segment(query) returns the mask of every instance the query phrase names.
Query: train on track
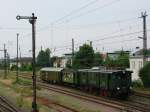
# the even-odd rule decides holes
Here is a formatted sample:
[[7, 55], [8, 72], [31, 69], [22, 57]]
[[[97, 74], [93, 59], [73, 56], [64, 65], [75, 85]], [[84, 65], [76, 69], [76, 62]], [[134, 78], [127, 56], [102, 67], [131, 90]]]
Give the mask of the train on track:
[[42, 81], [47, 82], [53, 84], [65, 85], [77, 88], [79, 88], [84, 91], [89, 91], [90, 93], [94, 93], [102, 96], [109, 97], [122, 98], [126, 98], [130, 95], [131, 91], [131, 71], [123, 70], [112, 70], [94, 69], [72, 69], [54, 68], [42, 68], [40, 71], [40, 77]]

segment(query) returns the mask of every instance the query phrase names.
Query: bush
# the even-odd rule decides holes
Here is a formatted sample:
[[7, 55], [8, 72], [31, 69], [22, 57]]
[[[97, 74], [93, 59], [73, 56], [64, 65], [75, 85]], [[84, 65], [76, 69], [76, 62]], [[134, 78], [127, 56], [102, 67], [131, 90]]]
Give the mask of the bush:
[[133, 81], [132, 82], [132, 87], [137, 88], [143, 88], [143, 84], [141, 80], [135, 80]]
[[140, 71], [140, 75], [139, 75], [144, 85], [144, 87], [148, 88], [149, 86], [150, 88], [150, 62], [148, 62]]
[[27, 64], [23, 64], [20, 68], [20, 71], [32, 71], [32, 65]]
[[12, 71], [16, 71], [17, 69], [17, 65], [12, 65], [11, 68]]

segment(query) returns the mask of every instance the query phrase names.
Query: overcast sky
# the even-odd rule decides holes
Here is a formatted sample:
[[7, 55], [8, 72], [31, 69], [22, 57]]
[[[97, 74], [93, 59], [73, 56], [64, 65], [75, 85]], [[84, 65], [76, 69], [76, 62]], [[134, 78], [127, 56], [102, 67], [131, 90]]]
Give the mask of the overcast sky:
[[[38, 52], [42, 47], [43, 49], [48, 48], [52, 49], [52, 55], [60, 55], [71, 52], [71, 39], [74, 38], [75, 42], [75, 49], [78, 50], [78, 47], [89, 40], [93, 42], [93, 46], [96, 51], [105, 52], [109, 52], [122, 49], [127, 50], [135, 51], [135, 49], [138, 45], [142, 49], [142, 41], [136, 37], [142, 36], [142, 19], [138, 18], [141, 14], [142, 11], [147, 11], [147, 15], [149, 15], [147, 18], [147, 29], [150, 30], [150, 0], [0, 0], [0, 34], [0, 49], [3, 49], [3, 45], [5, 42], [9, 53], [10, 53], [11, 57], [16, 57], [16, 33], [19, 33], [19, 42], [22, 56], [31, 56], [31, 52], [28, 51], [31, 50], [31, 25], [27, 20], [23, 20], [17, 21], [16, 18], [17, 14], [24, 16], [30, 16], [34, 12], [38, 18], [36, 22], [36, 51]], [[148, 47], [150, 47], [149, 43], [150, 43], [149, 35], [150, 35], [149, 31], [148, 32]], [[2, 57], [3, 53], [1, 52], [0, 56]]]

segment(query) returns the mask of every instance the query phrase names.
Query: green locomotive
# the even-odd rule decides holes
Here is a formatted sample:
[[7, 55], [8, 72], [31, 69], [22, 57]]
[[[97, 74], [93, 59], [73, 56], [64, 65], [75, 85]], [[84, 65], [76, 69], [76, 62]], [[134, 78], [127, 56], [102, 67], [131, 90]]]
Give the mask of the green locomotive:
[[99, 94], [103, 96], [112, 97], [120, 97], [124, 98], [129, 96], [131, 91], [131, 71], [121, 70], [105, 70], [95, 69], [97, 70], [91, 69], [80, 69], [76, 70], [72, 69], [52, 68], [45, 68], [41, 69], [41, 78], [44, 82], [45, 81], [53, 83], [65, 84], [73, 86], [79, 88], [83, 90], [90, 91], [90, 92]]

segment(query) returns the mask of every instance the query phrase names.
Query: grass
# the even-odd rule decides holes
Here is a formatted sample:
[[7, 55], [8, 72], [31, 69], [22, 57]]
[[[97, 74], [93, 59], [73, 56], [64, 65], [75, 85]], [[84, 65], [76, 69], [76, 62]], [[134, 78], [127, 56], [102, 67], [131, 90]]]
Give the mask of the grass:
[[[14, 81], [16, 80], [15, 75], [16, 77], [15, 73], [12, 73], [8, 75], [8, 79], [4, 81], [11, 80], [11, 82], [8, 81], [6, 84], [6, 82], [2, 82], [1, 80], [4, 80], [1, 76], [0, 81], [0, 95], [6, 96], [10, 98], [11, 100], [11, 101], [15, 102], [15, 103], [18, 107], [25, 108], [29, 110], [31, 110], [32, 98], [32, 81], [27, 79], [21, 78], [19, 76], [19, 80], [18, 82]], [[80, 112], [99, 112], [101, 111], [95, 108], [91, 108], [91, 107], [86, 105], [86, 102], [84, 105], [83, 102], [77, 99], [60, 94], [56, 94], [40, 88], [39, 86], [37, 89], [37, 91], [38, 97], [43, 98], [49, 99], [51, 101], [56, 102], [62, 105], [67, 106], [68, 106], [79, 111]], [[40, 112], [55, 112], [54, 110], [50, 109], [47, 107], [43, 105], [38, 103], [38, 105]], [[54, 94], [49, 94], [52, 93]], [[13, 93], [13, 98], [12, 96]], [[4, 92], [1, 92], [2, 91]]]
[[[32, 108], [32, 85], [31, 87], [32, 82], [30, 80], [22, 79], [24, 78], [19, 78], [19, 82], [16, 82], [13, 73], [10, 75], [9, 75], [7, 79], [3, 79], [3, 76], [0, 77], [0, 95], [3, 96], [7, 97], [7, 98], [17, 106], [23, 108], [21, 109], [29, 110], [29, 112]], [[38, 103], [38, 107], [40, 111], [41, 112], [55, 112], [54, 110], [50, 109], [43, 105], [39, 104]], [[40, 90], [39, 88], [38, 90]]]
[[134, 90], [142, 93], [150, 94], [150, 88], [133, 88]]
[[143, 85], [142, 81], [140, 80], [135, 80], [131, 82], [133, 83], [132, 84], [133, 90], [138, 91], [142, 93], [146, 93], [150, 94], [150, 88], [145, 88]]

